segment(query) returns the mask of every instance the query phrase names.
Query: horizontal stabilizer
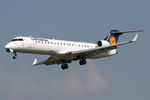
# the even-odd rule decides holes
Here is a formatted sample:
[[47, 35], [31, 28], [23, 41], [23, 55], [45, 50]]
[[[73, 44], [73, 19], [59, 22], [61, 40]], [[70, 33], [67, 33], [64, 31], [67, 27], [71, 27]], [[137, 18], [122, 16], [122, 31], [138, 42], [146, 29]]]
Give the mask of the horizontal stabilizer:
[[119, 32], [112, 32], [115, 34], [119, 34], [128, 33], [139, 32], [143, 32], [145, 30], [137, 30], [133, 31], [129, 31]]

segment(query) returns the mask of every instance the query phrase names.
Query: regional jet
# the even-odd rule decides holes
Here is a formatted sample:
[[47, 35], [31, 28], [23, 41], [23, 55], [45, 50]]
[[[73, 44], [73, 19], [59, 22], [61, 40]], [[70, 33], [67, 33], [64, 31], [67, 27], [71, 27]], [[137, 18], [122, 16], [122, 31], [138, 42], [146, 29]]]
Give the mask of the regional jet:
[[119, 36], [125, 33], [140, 32], [143, 30], [131, 31], [129, 31], [121, 32], [117, 30], [111, 30], [107, 37], [105, 39], [101, 40], [100, 40], [96, 43], [77, 42], [71, 41], [59, 40], [53, 39], [39, 38], [31, 37], [19, 36], [15, 38], [5, 46], [5, 48], [7, 52], [11, 52], [13, 55], [13, 59], [16, 59], [17, 55], [17, 53], [27, 53], [36, 54], [49, 55], [50, 57], [44, 61], [38, 62], [37, 59], [34, 60], [32, 66], [39, 65], [45, 64], [46, 65], [61, 64], [62, 71], [63, 70], [68, 69], [68, 63], [79, 60], [79, 64], [81, 65], [85, 65], [87, 59], [94, 59], [108, 57], [118, 54], [117, 47], [121, 45], [127, 44], [135, 42], [138, 36], [138, 34], [136, 34], [134, 38], [132, 40], [119, 43], [118, 42]]

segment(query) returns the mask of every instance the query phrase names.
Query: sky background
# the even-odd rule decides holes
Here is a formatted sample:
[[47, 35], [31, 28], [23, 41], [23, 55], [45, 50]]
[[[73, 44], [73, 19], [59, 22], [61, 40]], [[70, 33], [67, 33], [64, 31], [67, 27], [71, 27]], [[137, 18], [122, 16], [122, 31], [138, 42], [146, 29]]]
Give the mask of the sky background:
[[[140, 100], [150, 100], [150, 65], [149, 67], [150, 59], [150, 36], [149, 32], [150, 26], [150, 0], [0, 0], [0, 100], [71, 100]], [[48, 38], [52, 38], [77, 41], [90, 42], [96, 43], [98, 40], [103, 39], [107, 36], [111, 29], [118, 29], [122, 31], [143, 29], [145, 32], [140, 33], [137, 42], [119, 47], [119, 54], [108, 58], [92, 60], [88, 60], [88, 64], [84, 66], [80, 66], [77, 61], [69, 65], [69, 69], [64, 71], [61, 70], [60, 65], [44, 66], [31, 67], [34, 58], [38, 58], [41, 62], [49, 56], [26, 54], [19, 54], [16, 60], [12, 60], [12, 54], [6, 53], [4, 47], [11, 39], [17, 36], [28, 36]], [[127, 34], [120, 37], [119, 42], [132, 39], [136, 33], [132, 34]]]

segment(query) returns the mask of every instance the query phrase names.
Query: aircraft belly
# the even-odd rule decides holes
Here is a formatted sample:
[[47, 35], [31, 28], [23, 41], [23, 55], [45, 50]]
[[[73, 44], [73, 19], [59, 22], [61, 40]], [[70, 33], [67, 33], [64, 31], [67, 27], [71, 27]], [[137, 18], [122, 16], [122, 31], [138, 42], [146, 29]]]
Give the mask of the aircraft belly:
[[109, 57], [111, 55], [108, 55], [108, 52], [104, 52], [102, 53], [89, 55], [88, 58], [93, 59], [101, 58], [105, 57]]

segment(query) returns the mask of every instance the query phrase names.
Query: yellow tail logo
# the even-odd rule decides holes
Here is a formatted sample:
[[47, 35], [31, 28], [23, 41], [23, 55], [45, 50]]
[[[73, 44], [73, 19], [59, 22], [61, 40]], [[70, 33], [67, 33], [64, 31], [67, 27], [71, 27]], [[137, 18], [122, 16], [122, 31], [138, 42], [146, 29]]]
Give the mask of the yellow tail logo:
[[116, 40], [114, 36], [111, 36], [109, 39], [111, 45], [116, 44]]

